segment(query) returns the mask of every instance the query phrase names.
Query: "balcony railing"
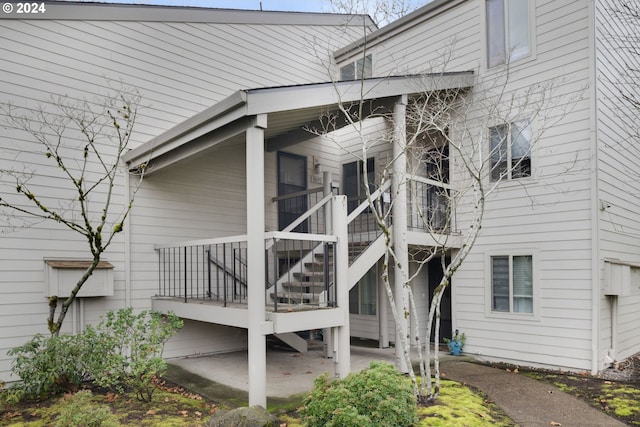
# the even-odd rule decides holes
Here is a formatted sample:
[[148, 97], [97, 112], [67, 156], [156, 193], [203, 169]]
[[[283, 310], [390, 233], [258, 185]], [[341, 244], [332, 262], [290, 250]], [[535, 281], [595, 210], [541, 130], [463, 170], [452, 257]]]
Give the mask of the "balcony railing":
[[222, 302], [225, 306], [229, 303], [245, 303], [247, 298], [247, 236], [233, 236], [233, 237], [193, 241], [164, 246], [155, 246], [159, 256], [159, 283], [158, 296], [180, 298], [186, 300], [205, 300]]
[[[336, 237], [329, 234], [331, 222], [331, 194], [320, 198], [317, 190], [310, 193], [318, 200], [313, 207], [294, 220], [282, 231], [266, 233], [265, 248], [265, 288], [267, 305], [276, 311], [293, 307], [330, 307], [336, 305], [335, 267], [334, 261]], [[247, 235], [222, 238], [192, 241], [169, 245], [156, 246], [158, 253], [158, 296], [184, 299], [185, 303], [190, 300], [217, 301], [226, 306], [230, 304], [246, 304], [248, 296], [247, 272], [250, 267], [247, 262]], [[408, 204], [409, 228], [425, 230], [431, 232], [449, 232], [454, 229], [454, 211], [450, 195], [453, 190], [445, 184], [415, 176], [409, 184]], [[374, 207], [365, 201], [353, 209], [347, 218], [349, 257], [351, 262], [364, 252], [371, 242], [375, 241], [382, 232], [375, 219], [373, 209], [385, 216], [386, 224], [391, 225], [390, 208], [391, 199], [389, 181], [370, 196]], [[303, 222], [307, 224], [305, 233], [294, 232]]]
[[409, 186], [407, 194], [408, 206], [407, 212], [408, 216], [408, 228], [413, 229], [421, 230], [432, 233], [440, 233], [451, 232], [455, 230], [455, 212], [453, 198], [454, 191], [450, 185], [433, 180], [417, 176], [413, 176], [409, 182]]

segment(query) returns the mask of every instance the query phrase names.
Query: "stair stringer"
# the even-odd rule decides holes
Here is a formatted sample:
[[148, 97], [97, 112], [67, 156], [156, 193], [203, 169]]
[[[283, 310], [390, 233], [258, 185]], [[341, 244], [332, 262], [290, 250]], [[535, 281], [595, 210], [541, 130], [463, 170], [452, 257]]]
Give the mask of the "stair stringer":
[[380, 235], [377, 239], [370, 244], [367, 248], [350, 266], [348, 270], [348, 287], [350, 291], [355, 285], [384, 254], [386, 247], [384, 235]]
[[308, 342], [304, 339], [295, 333], [291, 332], [285, 333], [276, 333], [273, 335], [300, 353], [306, 353], [308, 350]]

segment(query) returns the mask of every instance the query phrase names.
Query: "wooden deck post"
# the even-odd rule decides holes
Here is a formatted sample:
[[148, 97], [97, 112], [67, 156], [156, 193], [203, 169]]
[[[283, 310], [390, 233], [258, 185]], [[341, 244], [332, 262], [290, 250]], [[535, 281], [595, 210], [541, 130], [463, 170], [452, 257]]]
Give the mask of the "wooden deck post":
[[395, 320], [400, 322], [399, 330], [396, 334], [396, 354], [397, 368], [402, 372], [407, 373], [409, 368], [404, 359], [402, 342], [408, 339], [408, 326], [407, 317], [402, 314], [409, 311], [408, 298], [404, 285], [409, 266], [407, 235], [407, 172], [406, 149], [406, 115], [407, 95], [402, 95], [395, 104], [393, 115], [393, 156], [395, 160], [393, 164], [393, 179], [392, 184], [393, 204], [392, 208], [393, 222], [393, 229], [392, 236], [394, 250], [397, 258], [394, 269], [394, 292], [397, 312], [401, 315]]
[[337, 306], [342, 310], [344, 318], [344, 324], [336, 328], [336, 355], [334, 360], [336, 377], [343, 378], [347, 376], [351, 371], [350, 352], [350, 336], [349, 303], [348, 272], [349, 267], [348, 256], [347, 200], [347, 197], [343, 195], [339, 196], [333, 196], [331, 205], [333, 214], [332, 216], [333, 234], [337, 236], [337, 240], [334, 261], [336, 268], [335, 279]]
[[266, 387], [266, 337], [264, 332], [265, 326], [265, 225], [264, 156], [264, 130], [267, 124], [265, 115], [256, 116], [255, 125], [246, 129], [246, 171], [247, 225], [247, 262], [249, 267], [247, 272], [248, 294], [248, 352], [249, 402], [250, 406], [258, 405], [266, 408], [267, 404]]

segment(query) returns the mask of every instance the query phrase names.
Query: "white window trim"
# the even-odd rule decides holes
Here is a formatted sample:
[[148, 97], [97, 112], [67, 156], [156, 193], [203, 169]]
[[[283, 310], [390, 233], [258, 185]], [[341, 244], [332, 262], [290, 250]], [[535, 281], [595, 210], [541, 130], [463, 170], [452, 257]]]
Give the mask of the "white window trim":
[[480, 11], [482, 31], [482, 40], [480, 64], [483, 71], [502, 72], [506, 66], [515, 67], [525, 66], [532, 61], [536, 60], [537, 56], [537, 45], [536, 36], [537, 32], [536, 23], [536, 0], [528, 0], [529, 12], [529, 55], [523, 57], [513, 61], [489, 67], [488, 62], [488, 38], [487, 23], [486, 0], [481, 0], [480, 5], [481, 11]]
[[[489, 318], [513, 320], [532, 321], [540, 321], [540, 302], [539, 257], [539, 250], [534, 248], [522, 248], [506, 249], [500, 250], [487, 251], [485, 254], [484, 274], [485, 278], [485, 316]], [[491, 259], [495, 256], [532, 256], [532, 272], [533, 276], [532, 280], [533, 292], [532, 313], [505, 312], [495, 311], [492, 308], [492, 296], [493, 292], [492, 285], [492, 268]], [[514, 297], [510, 289], [510, 298]]]
[[[535, 128], [533, 121], [526, 117], [522, 118], [517, 118], [508, 122], [499, 123], [495, 123], [489, 126], [486, 130], [486, 140], [485, 144], [487, 167], [488, 172], [486, 177], [489, 187], [499, 183], [501, 187], [507, 188], [511, 185], [522, 185], [523, 182], [529, 184], [537, 182], [537, 170], [536, 166], [538, 157]], [[525, 120], [529, 122], [528, 126], [531, 134], [530, 147], [528, 152], [530, 160], [530, 175], [526, 177], [511, 178], [511, 172], [500, 180], [494, 181], [491, 177], [491, 128], [507, 124], [509, 126], [508, 139], [508, 164], [510, 164], [511, 156], [511, 132], [510, 134], [511, 124]]]
[[341, 71], [343, 67], [350, 65], [354, 65], [354, 74], [357, 81], [357, 65], [358, 61], [363, 60], [367, 56], [371, 56], [371, 76], [364, 78], [372, 78], [375, 74], [375, 56], [372, 52], [368, 52], [363, 56], [361, 51], [357, 56], [349, 58], [350, 59], [338, 65], [337, 70], [337, 81], [341, 81]]

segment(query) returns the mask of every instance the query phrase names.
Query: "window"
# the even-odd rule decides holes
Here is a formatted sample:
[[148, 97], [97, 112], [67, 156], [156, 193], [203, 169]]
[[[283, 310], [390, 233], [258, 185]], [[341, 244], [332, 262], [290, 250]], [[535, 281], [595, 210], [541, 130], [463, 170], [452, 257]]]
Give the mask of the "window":
[[370, 315], [376, 315], [377, 292], [376, 279], [376, 267], [375, 264], [349, 292], [349, 311], [351, 314]]
[[533, 313], [533, 277], [532, 256], [491, 256], [492, 311], [512, 313]]
[[489, 68], [528, 56], [530, 52], [529, 9], [529, 0], [486, 0], [487, 49], [488, 63]]
[[372, 56], [373, 55], [369, 54], [355, 61], [340, 68], [340, 80], [344, 81], [349, 80], [359, 80], [364, 78], [368, 78], [372, 77]]
[[366, 181], [364, 171], [364, 162], [360, 161], [348, 163], [343, 165], [343, 169], [344, 193], [347, 197], [348, 212], [353, 211], [361, 203], [366, 200], [365, 181], [368, 182], [370, 192], [372, 193], [376, 190], [375, 185], [374, 158], [368, 158], [366, 165]]
[[528, 120], [524, 120], [508, 124], [501, 125], [490, 128], [489, 132], [490, 146], [491, 172], [490, 171], [491, 181], [496, 181], [502, 178], [513, 179], [531, 177], [531, 130]]

